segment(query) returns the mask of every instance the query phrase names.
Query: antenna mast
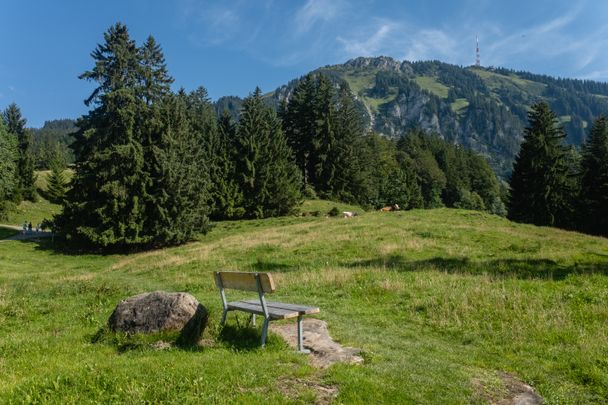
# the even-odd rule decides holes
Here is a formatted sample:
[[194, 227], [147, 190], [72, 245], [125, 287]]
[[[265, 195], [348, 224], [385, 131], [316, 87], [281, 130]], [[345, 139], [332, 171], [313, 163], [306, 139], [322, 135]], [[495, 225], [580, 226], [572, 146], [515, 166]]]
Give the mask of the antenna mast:
[[476, 38], [476, 59], [475, 66], [479, 67], [481, 66], [480, 61], [480, 55], [479, 40], [477, 35]]

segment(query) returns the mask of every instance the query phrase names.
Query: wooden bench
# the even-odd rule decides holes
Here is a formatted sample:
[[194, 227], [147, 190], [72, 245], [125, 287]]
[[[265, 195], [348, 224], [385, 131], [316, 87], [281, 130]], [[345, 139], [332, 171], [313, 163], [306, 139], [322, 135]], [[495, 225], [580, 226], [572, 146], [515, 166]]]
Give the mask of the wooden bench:
[[[264, 321], [262, 329], [261, 345], [265, 346], [269, 322], [272, 320], [278, 320], [292, 318], [297, 318], [298, 352], [307, 353], [310, 351], [304, 349], [303, 342], [302, 320], [304, 315], [319, 313], [320, 309], [317, 307], [290, 304], [278, 302], [266, 301], [265, 294], [269, 294], [275, 292], [276, 288], [271, 273], [230, 272], [215, 272], [215, 282], [220, 291], [223, 307], [223, 312], [221, 322], [222, 327], [225, 324], [228, 312], [237, 310], [252, 314], [252, 321], [255, 326], [255, 316], [260, 315], [264, 317]], [[225, 289], [232, 289], [236, 290], [258, 292], [258, 299], [254, 299], [228, 302], [226, 298]]]

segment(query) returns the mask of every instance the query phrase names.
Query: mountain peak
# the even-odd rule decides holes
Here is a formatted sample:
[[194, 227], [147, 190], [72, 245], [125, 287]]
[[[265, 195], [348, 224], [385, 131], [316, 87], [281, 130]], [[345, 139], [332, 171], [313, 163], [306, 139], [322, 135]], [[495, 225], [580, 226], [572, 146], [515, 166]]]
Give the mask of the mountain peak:
[[379, 56], [377, 57], [359, 57], [352, 59], [348, 60], [344, 65], [350, 67], [361, 69], [362, 68], [376, 68], [382, 70], [387, 70], [400, 71], [402, 63], [390, 57], [386, 56]]

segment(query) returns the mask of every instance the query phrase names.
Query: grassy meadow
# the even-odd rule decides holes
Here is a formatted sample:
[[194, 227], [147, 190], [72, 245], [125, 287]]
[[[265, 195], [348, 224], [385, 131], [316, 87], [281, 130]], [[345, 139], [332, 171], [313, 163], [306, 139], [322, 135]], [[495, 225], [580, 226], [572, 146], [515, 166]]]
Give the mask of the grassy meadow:
[[[60, 205], [51, 202], [44, 198], [45, 193], [47, 189], [47, 179], [50, 174], [50, 170], [36, 172], [36, 187], [39, 193], [37, 202], [23, 201], [8, 213], [8, 217], [4, 222], [8, 224], [21, 226], [25, 222], [31, 222], [34, 227], [45, 219], [50, 219], [60, 211]], [[70, 180], [74, 172], [70, 168], [65, 171], [66, 180]]]
[[[68, 255], [54, 250], [50, 242], [4, 241], [0, 243], [0, 402], [61, 403], [101, 402], [238, 403], [309, 403], [320, 399], [314, 385], [337, 387], [336, 403], [482, 403], [500, 398], [505, 389], [497, 374], [504, 371], [531, 385], [550, 403], [603, 403], [608, 394], [608, 240], [554, 229], [515, 224], [496, 216], [464, 210], [440, 209], [388, 213], [370, 212], [351, 219], [308, 216], [218, 223], [209, 234], [185, 246], [128, 255]], [[306, 356], [295, 353], [273, 334], [266, 349], [257, 348], [258, 331], [236, 328], [235, 314], [229, 315], [229, 327], [222, 334], [218, 328], [221, 304], [211, 273], [217, 270], [272, 271], [277, 285], [276, 300], [321, 306], [320, 318], [328, 322], [331, 335], [342, 344], [363, 349], [364, 365], [337, 364], [323, 371], [309, 366]], [[154, 350], [145, 338], [109, 334], [104, 327], [115, 305], [127, 296], [151, 290], [187, 291], [211, 311], [201, 347]], [[306, 212], [327, 212], [335, 203], [311, 200], [301, 208]], [[362, 210], [338, 204], [339, 210]], [[246, 322], [244, 314], [238, 315], [241, 326]]]

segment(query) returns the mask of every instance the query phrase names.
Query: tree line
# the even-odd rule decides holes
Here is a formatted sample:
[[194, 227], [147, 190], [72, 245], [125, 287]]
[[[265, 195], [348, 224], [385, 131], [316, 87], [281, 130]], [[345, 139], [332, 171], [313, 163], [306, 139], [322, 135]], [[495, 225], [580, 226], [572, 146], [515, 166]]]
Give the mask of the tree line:
[[446, 142], [437, 135], [427, 134], [420, 130], [413, 130], [396, 141], [366, 131], [361, 113], [356, 106], [346, 81], [334, 81], [322, 74], [309, 74], [297, 84], [288, 100], [283, 102], [279, 109], [285, 133], [294, 152], [296, 162], [301, 172], [305, 192], [315, 194], [324, 198], [349, 202], [375, 208], [387, 205], [397, 204], [403, 208], [430, 208], [444, 206], [484, 210], [503, 215], [507, 212], [500, 196], [505, 194], [496, 176], [483, 157], [458, 145]]
[[[504, 214], [499, 181], [481, 156], [421, 131], [414, 131], [396, 142], [367, 131], [347, 83], [337, 83], [323, 74], [304, 76], [290, 96], [279, 107], [277, 113], [257, 89], [242, 102], [236, 122], [234, 112], [226, 108], [218, 115], [203, 86], [191, 92], [170, 90], [173, 79], [168, 72], [161, 47], [151, 36], [139, 47], [130, 36], [126, 26], [119, 23], [110, 28], [92, 54], [94, 65], [79, 78], [95, 83], [95, 88], [85, 101], [91, 110], [77, 121], [71, 148], [74, 160], [74, 174], [68, 191], [62, 199], [62, 211], [54, 220], [55, 230], [74, 246], [127, 250], [180, 244], [208, 231], [212, 220], [271, 217], [293, 213], [304, 198], [318, 197], [360, 204], [372, 208], [396, 204], [405, 209], [445, 206], [484, 210]], [[18, 174], [20, 159], [13, 159], [15, 165], [5, 169]], [[21, 150], [15, 141], [5, 150]], [[29, 173], [33, 174], [33, 165], [28, 161]]]
[[557, 117], [547, 103], [541, 102], [533, 106], [528, 114], [529, 124], [524, 133], [524, 140], [515, 161], [510, 183], [509, 216], [512, 220], [540, 225], [554, 226], [601, 235], [608, 235], [608, 119], [603, 115], [595, 120], [589, 135], [583, 144], [580, 153], [574, 148], [563, 143], [566, 134]]
[[173, 93], [169, 87], [173, 81], [167, 70], [162, 49], [151, 36], [139, 47], [130, 36], [126, 26], [120, 23], [111, 27], [104, 35], [104, 42], [93, 51], [94, 66], [79, 77], [95, 83], [96, 87], [85, 102], [92, 109], [77, 121], [77, 130], [72, 148], [75, 160], [75, 173], [63, 204], [63, 212], [54, 219], [57, 230], [72, 245], [124, 250], [180, 244], [210, 230], [210, 219], [239, 218], [260, 218], [290, 213], [300, 200], [300, 178], [275, 111], [265, 105], [259, 88], [245, 100], [238, 124], [226, 113], [217, 119], [214, 108], [203, 86], [189, 93], [182, 89]]
[[[41, 194], [52, 202], [60, 203], [65, 195], [68, 183], [65, 171], [68, 161], [65, 144], [60, 144], [55, 140], [48, 140], [42, 148], [36, 141], [33, 135], [34, 131], [26, 126], [27, 121], [22, 115], [20, 108], [13, 102], [2, 112], [0, 122], [0, 175], [0, 219], [4, 219], [9, 211], [24, 200], [35, 202]], [[35, 172], [37, 168], [51, 169], [47, 181], [47, 190], [37, 189], [36, 182], [37, 176]]]
[[[168, 72], [162, 50], [151, 35], [140, 47], [130, 36], [127, 27], [120, 23], [111, 27], [92, 54], [94, 66], [79, 77], [97, 85], [85, 102], [91, 110], [77, 121], [73, 144], [74, 174], [62, 204], [62, 211], [54, 220], [55, 231], [73, 246], [126, 250], [181, 244], [211, 230], [211, 220], [264, 218], [295, 213], [303, 198], [322, 198], [359, 204], [372, 209], [397, 203], [402, 209], [448, 207], [483, 210], [500, 215], [508, 214], [517, 221], [562, 226], [576, 214], [574, 193], [589, 189], [581, 172], [596, 173], [585, 161], [593, 147], [585, 145], [582, 159], [559, 143], [564, 136], [555, 116], [537, 119], [555, 130], [542, 136], [544, 144], [535, 146], [548, 154], [524, 152], [530, 136], [541, 133], [532, 117], [511, 179], [511, 198], [483, 156], [418, 129], [396, 141], [368, 131], [347, 83], [318, 73], [304, 76], [275, 110], [262, 95], [259, 87], [244, 100], [235, 119], [235, 110], [217, 111], [203, 86], [191, 92], [170, 90], [173, 79]], [[19, 174], [22, 166], [34, 175], [32, 163], [20, 163], [20, 144], [14, 123], [19, 121], [5, 112], [0, 138], [3, 153], [9, 153], [12, 159], [2, 159], [0, 170], [12, 176], [2, 176], [0, 201], [25, 188]], [[538, 216], [526, 217], [534, 210], [516, 205], [528, 200], [530, 178], [535, 186], [548, 185], [539, 195], [552, 197], [539, 205]], [[538, 182], [533, 171], [541, 166], [545, 172], [558, 173], [564, 181]], [[539, 162], [520, 163], [530, 158], [563, 164], [543, 166]], [[569, 194], [552, 195], [548, 190], [568, 190]]]

